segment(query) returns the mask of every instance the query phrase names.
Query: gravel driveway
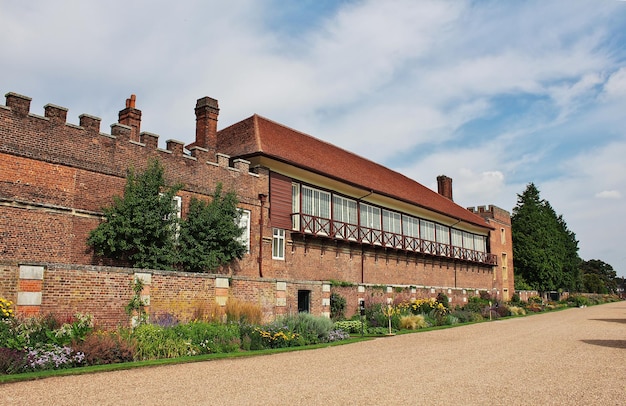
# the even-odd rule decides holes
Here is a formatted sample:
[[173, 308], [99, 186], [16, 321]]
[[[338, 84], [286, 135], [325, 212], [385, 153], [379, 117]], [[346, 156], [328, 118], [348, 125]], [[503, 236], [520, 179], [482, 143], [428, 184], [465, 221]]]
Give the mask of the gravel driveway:
[[626, 405], [626, 301], [610, 304], [459, 327], [443, 330], [389, 337], [348, 345], [264, 356], [222, 360], [55, 378], [0, 385], [0, 405], [266, 405], [277, 404], [300, 405], [360, 405], [379, 404], [404, 405]]

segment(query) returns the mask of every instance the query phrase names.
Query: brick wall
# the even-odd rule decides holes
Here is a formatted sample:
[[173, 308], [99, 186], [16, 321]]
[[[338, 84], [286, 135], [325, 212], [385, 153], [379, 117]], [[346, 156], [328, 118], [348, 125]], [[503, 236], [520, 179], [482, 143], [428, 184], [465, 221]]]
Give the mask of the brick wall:
[[364, 300], [367, 306], [378, 302], [383, 304], [390, 303], [397, 304], [417, 299], [437, 298], [438, 294], [443, 293], [448, 297], [450, 308], [457, 305], [462, 306], [468, 302], [470, 297], [479, 295], [482, 289], [460, 289], [437, 287], [390, 285], [374, 285], [360, 284], [362, 285], [342, 286], [331, 286], [331, 292], [339, 294], [346, 299], [346, 306], [345, 315], [347, 319], [359, 313], [359, 301]]
[[[421, 286], [429, 292], [433, 289], [451, 290], [454, 294], [465, 289], [493, 289], [503, 283], [490, 267], [364, 246], [317, 239], [304, 240], [289, 236], [285, 261], [271, 260], [270, 202], [263, 207], [263, 225], [258, 225], [261, 214], [260, 194], [269, 195], [269, 171], [265, 168], [251, 168], [246, 160], [232, 160], [226, 155], [197, 145], [190, 148], [190, 155], [184, 152], [182, 142], [168, 139], [166, 149], [158, 149], [158, 135], [145, 132], [133, 135], [133, 128], [117, 123], [111, 126], [110, 134], [101, 133], [99, 118], [83, 114], [79, 116], [79, 125], [67, 123], [67, 108], [46, 104], [43, 117], [30, 113], [30, 98], [10, 93], [7, 97], [7, 106], [0, 106], [0, 263], [5, 264], [0, 270], [0, 295], [16, 300], [19, 293], [40, 289], [41, 297], [28, 311], [57, 313], [81, 311], [95, 314], [102, 324], [112, 325], [126, 318], [123, 309], [130, 299], [132, 280], [139, 275], [150, 279], [145, 293], [150, 299], [150, 312], [176, 311], [183, 319], [191, 316], [197, 307], [225, 301], [229, 295], [260, 304], [268, 318], [298, 310], [298, 291], [310, 291], [310, 311], [316, 314], [328, 314], [330, 292], [327, 281], [335, 280], [367, 285]], [[122, 195], [127, 169], [144, 170], [151, 158], [157, 158], [163, 164], [168, 182], [182, 182], [183, 216], [187, 215], [188, 200], [193, 196], [207, 199], [219, 181], [224, 185], [224, 191], [233, 191], [238, 195], [241, 207], [251, 211], [251, 231], [250, 254], [218, 271], [221, 275], [169, 273], [121, 268], [126, 265], [95, 257], [85, 243], [89, 234], [101, 221], [102, 207], [110, 205], [114, 195]], [[20, 279], [20, 265], [34, 263], [45, 267], [42, 280], [28, 282]], [[502, 220], [499, 212], [490, 211], [489, 216], [495, 220]], [[258, 262], [260, 244], [263, 244], [262, 262]], [[509, 280], [512, 292], [512, 261]], [[34, 298], [39, 295], [27, 294], [21, 298]]]
[[[222, 306], [232, 298], [261, 305], [266, 321], [272, 320], [277, 316], [297, 312], [299, 290], [310, 290], [310, 309], [313, 314], [321, 315], [329, 311], [330, 288], [324, 291], [322, 282], [300, 281], [283, 281], [272, 279], [237, 277], [228, 278], [223, 275], [145, 270], [130, 268], [42, 263], [16, 266], [8, 264], [0, 265], [0, 296], [16, 303], [17, 315], [54, 314], [63, 318], [79, 313], [91, 314], [98, 325], [105, 328], [128, 325], [130, 321], [124, 310], [134, 294], [132, 288], [134, 278], [140, 278], [145, 282], [141, 297], [147, 305], [146, 310], [150, 315], [171, 314], [182, 320], [191, 320], [203, 311]], [[23, 271], [35, 268], [41, 274]]]
[[496, 206], [491, 205], [489, 206], [480, 206], [476, 208], [469, 208], [467, 209], [484, 218], [495, 229], [490, 232], [489, 245], [492, 253], [498, 257], [498, 265], [494, 267], [493, 280], [493, 285], [496, 289], [496, 293], [497, 297], [503, 300], [510, 300], [514, 292], [513, 244], [512, 239], [511, 217], [509, 212]]
[[[88, 234], [100, 223], [102, 207], [110, 205], [114, 195], [122, 196], [127, 168], [144, 170], [150, 158], [158, 158], [165, 168], [165, 175], [170, 183], [183, 182], [183, 211], [185, 215], [190, 196], [209, 198], [218, 182], [222, 183], [224, 192], [234, 191], [239, 197], [241, 207], [251, 211], [251, 220], [259, 217], [258, 193], [267, 193], [267, 173], [251, 173], [247, 161], [237, 160], [230, 166], [229, 157], [197, 147], [191, 149], [191, 156], [183, 153], [183, 142], [168, 140], [166, 149], [157, 148], [158, 136], [150, 133], [139, 133], [140, 142], [130, 140], [131, 128], [120, 124], [111, 125], [111, 135], [100, 133], [100, 118], [80, 115], [80, 126], [66, 123], [67, 109], [52, 105], [46, 105], [44, 117], [30, 113], [30, 98], [9, 93], [7, 97], [7, 107], [0, 105], [0, 237], [0, 260], [19, 262], [38, 261], [42, 262], [114, 265], [109, 261], [94, 257], [85, 244]], [[225, 271], [255, 269], [256, 258], [252, 254], [235, 267]], [[251, 238], [251, 254], [257, 252], [259, 240]]]
[[427, 256], [415, 253], [406, 253], [380, 248], [367, 247], [356, 244], [335, 244], [319, 239], [311, 238], [304, 240], [294, 237], [294, 241], [286, 247], [285, 260], [271, 260], [271, 246], [269, 242], [265, 251], [270, 256], [265, 258], [264, 276], [275, 278], [287, 278], [305, 280], [331, 280], [355, 283], [376, 284], [436, 286], [455, 288], [478, 288], [488, 290], [493, 289], [493, 267]]

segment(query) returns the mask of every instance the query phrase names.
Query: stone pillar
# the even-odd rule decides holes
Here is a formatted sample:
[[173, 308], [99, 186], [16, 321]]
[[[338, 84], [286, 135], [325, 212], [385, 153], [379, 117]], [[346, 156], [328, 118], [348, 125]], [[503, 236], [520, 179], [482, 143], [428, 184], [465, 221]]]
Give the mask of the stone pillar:
[[34, 316], [40, 314], [42, 301], [42, 292], [44, 276], [44, 266], [19, 265], [19, 274], [17, 298], [17, 304], [16, 313], [23, 316]]

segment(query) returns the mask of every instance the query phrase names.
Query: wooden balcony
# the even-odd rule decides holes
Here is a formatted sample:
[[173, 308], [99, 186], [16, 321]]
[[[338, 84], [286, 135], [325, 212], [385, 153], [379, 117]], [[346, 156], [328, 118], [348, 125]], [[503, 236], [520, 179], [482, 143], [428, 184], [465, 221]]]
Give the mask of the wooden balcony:
[[380, 230], [300, 213], [292, 213], [293, 232], [320, 237], [359, 243], [374, 246], [384, 247], [401, 251], [406, 251], [463, 261], [495, 266], [497, 262], [497, 256], [493, 254], [437, 242]]

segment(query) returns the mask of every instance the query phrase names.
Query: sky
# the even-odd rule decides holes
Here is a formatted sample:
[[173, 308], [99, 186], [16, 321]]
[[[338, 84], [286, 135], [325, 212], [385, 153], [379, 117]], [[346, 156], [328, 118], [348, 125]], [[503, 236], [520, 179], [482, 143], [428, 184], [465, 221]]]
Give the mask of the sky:
[[68, 122], [77, 124], [80, 113], [102, 117], [101, 131], [108, 133], [129, 96], [137, 94], [137, 108], [142, 110], [141, 130], [158, 134], [160, 147], [169, 139], [191, 143], [195, 136], [195, 101], [207, 95], [218, 100], [220, 108], [218, 130], [256, 113], [380, 163], [436, 190], [436, 176], [444, 174], [452, 178], [454, 201], [464, 207], [492, 204], [512, 212], [520, 195], [531, 181], [576, 235], [582, 260], [599, 259], [611, 265], [620, 276], [626, 276], [626, 107], [626, 0], [505, 1], [349, 0], [232, 0], [164, 1], [0, 0], [0, 93], [15, 92], [32, 98], [31, 113], [43, 115], [43, 106], [49, 103], [68, 108]]

